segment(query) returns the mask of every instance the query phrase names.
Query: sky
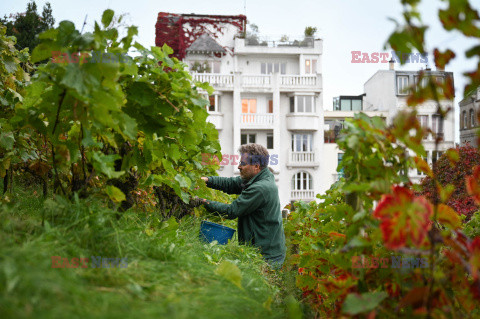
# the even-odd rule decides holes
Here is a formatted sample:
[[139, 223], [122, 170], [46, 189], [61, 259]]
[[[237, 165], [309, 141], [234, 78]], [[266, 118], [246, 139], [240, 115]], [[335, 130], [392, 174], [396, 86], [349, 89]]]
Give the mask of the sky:
[[[388, 63], [352, 63], [352, 50], [370, 53], [392, 52], [385, 44], [389, 36], [395, 29], [396, 24], [392, 19], [402, 22], [402, 7], [399, 0], [298, 0], [294, 1], [278, 0], [180, 0], [173, 1], [129, 0], [85, 0], [81, 1], [65, 0], [36, 0], [40, 12], [45, 2], [50, 2], [57, 25], [61, 20], [71, 20], [80, 30], [86, 18], [85, 31], [92, 31], [95, 20], [99, 22], [103, 10], [110, 8], [117, 14], [128, 14], [124, 22], [138, 27], [139, 33], [137, 41], [144, 46], [153, 46], [155, 42], [155, 25], [158, 12], [232, 15], [246, 14], [248, 22], [258, 25], [260, 35], [278, 39], [283, 35], [287, 35], [291, 38], [302, 36], [306, 26], [317, 27], [316, 37], [323, 40], [322, 72], [324, 89], [323, 104], [325, 110], [332, 110], [332, 98], [341, 95], [358, 95], [363, 93], [363, 85], [377, 70], [388, 69]], [[423, 0], [419, 8], [423, 21], [430, 26], [426, 34], [426, 43], [429, 54], [428, 63], [430, 68], [435, 69], [431, 53], [435, 47], [442, 49], [449, 47], [460, 54], [445, 69], [454, 73], [456, 93], [455, 103], [456, 117], [456, 140], [458, 143], [458, 104], [463, 97], [465, 81], [461, 73], [475, 69], [477, 60], [468, 61], [464, 56], [465, 50], [476, 44], [457, 32], [448, 32], [443, 29], [438, 19], [438, 9], [447, 6], [440, 0]], [[0, 4], [0, 16], [25, 11], [28, 0], [2, 0]], [[411, 63], [404, 66], [394, 65], [397, 70], [419, 70], [427, 65], [419, 63]], [[480, 3], [476, 0], [470, 2], [476, 10], [480, 10]]]

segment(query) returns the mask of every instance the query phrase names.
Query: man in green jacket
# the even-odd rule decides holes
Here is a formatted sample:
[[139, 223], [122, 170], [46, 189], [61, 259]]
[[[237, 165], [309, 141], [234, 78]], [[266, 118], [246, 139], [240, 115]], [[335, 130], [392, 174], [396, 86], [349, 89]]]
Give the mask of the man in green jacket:
[[266, 148], [258, 144], [249, 144], [240, 146], [241, 161], [238, 167], [241, 176], [232, 178], [222, 177], [202, 177], [208, 187], [223, 191], [229, 194], [240, 194], [240, 196], [230, 204], [200, 199], [200, 203], [204, 205], [209, 211], [218, 213], [229, 219], [238, 218], [238, 239], [240, 244], [251, 244], [260, 248], [260, 252], [271, 266], [276, 269], [280, 269], [284, 261], [286, 252], [285, 238], [278, 191], [274, 176], [268, 167], [269, 154]]

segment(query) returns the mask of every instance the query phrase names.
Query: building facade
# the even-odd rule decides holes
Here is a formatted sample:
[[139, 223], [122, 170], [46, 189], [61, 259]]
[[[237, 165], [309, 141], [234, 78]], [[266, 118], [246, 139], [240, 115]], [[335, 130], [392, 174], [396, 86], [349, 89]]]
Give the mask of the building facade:
[[479, 127], [478, 118], [477, 114], [478, 114], [480, 102], [480, 88], [477, 89], [468, 94], [466, 98], [462, 100], [459, 104], [460, 114], [459, 120], [460, 120], [459, 126], [460, 130], [460, 142], [462, 146], [468, 143], [473, 146], [478, 148], [478, 141], [477, 132]]
[[[364, 94], [357, 96], [341, 96], [334, 99], [333, 111], [325, 111], [323, 107], [322, 40], [310, 37], [289, 41], [274, 41], [261, 39], [254, 34], [248, 34], [245, 29], [246, 18], [242, 16], [186, 15], [159, 13], [156, 28], [156, 45], [161, 46], [165, 43], [174, 48], [174, 54], [188, 66], [194, 80], [210, 83], [215, 92], [205, 97], [209, 100], [207, 120], [215, 125], [219, 133], [222, 157], [219, 175], [229, 177], [239, 175], [238, 167], [239, 159], [238, 149], [242, 144], [255, 143], [264, 145], [271, 155], [269, 165], [273, 170], [278, 187], [282, 207], [292, 201], [302, 200], [307, 201], [315, 200], [317, 194], [324, 194], [341, 175], [337, 170], [342, 154], [335, 142], [345, 120], [361, 110], [369, 116], [380, 116], [389, 123], [398, 112], [406, 107], [407, 92], [403, 90], [417, 81], [418, 71], [379, 70], [364, 85]], [[424, 140], [429, 162], [435, 161], [446, 149], [454, 146], [454, 130], [453, 113], [443, 122], [436, 114], [435, 103], [425, 102], [418, 108], [419, 119], [437, 135], [443, 137], [439, 150], [435, 151], [433, 135]], [[429, 71], [431, 75], [440, 79], [452, 76], [451, 72]], [[412, 170], [409, 175], [417, 182], [423, 177], [419, 172]], [[443, 106], [452, 106], [454, 101], [442, 101]]]
[[[378, 70], [364, 85], [365, 99], [365, 110], [386, 112], [387, 116], [387, 123], [390, 124], [396, 114], [400, 111], [408, 108], [407, 101], [409, 90], [414, 89], [420, 79], [420, 75], [419, 71], [403, 71], [395, 70], [392, 63], [390, 63], [390, 70]], [[417, 106], [417, 116], [422, 126], [431, 130], [431, 133], [426, 136], [423, 142], [427, 155], [425, 159], [429, 164], [433, 164], [446, 150], [455, 146], [455, 127], [454, 112], [451, 110], [443, 120], [437, 112], [437, 106], [435, 101], [428, 100]], [[453, 84], [453, 73], [442, 70], [438, 70], [434, 71], [427, 69], [423, 71], [426, 77], [431, 77], [438, 82], [443, 82], [449, 76]], [[413, 182], [418, 182], [426, 175], [415, 169], [409, 172], [409, 176]], [[443, 109], [451, 108], [453, 110], [453, 99], [451, 100], [443, 100], [439, 103]], [[437, 151], [435, 148], [435, 137], [441, 138]]]
[[[269, 165], [273, 170], [279, 190], [281, 204], [285, 205], [294, 200], [314, 200], [316, 194], [324, 192], [331, 183], [332, 175], [326, 182], [322, 173], [323, 160], [323, 113], [322, 96], [323, 92], [322, 77], [322, 40], [309, 37], [292, 41], [270, 41], [246, 34], [242, 20], [243, 16], [176, 15], [160, 13], [157, 25], [157, 46], [166, 43], [174, 47], [183, 41], [192, 40], [184, 46], [184, 54], [178, 55], [188, 66], [195, 81], [209, 82], [215, 91], [208, 98], [210, 102], [208, 121], [214, 124], [219, 133], [219, 139], [223, 156], [219, 176], [238, 176], [239, 149], [240, 145], [254, 142], [264, 145], [271, 155]], [[194, 34], [193, 38], [178, 39], [175, 31], [184, 28], [186, 34]], [[163, 30], [159, 40], [159, 24]], [[172, 34], [173, 39], [169, 39], [168, 33]]]

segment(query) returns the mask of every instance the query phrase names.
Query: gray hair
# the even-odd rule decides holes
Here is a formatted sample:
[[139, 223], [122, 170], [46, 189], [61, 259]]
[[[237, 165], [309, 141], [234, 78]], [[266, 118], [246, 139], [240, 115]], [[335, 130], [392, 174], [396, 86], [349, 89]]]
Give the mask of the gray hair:
[[239, 147], [238, 151], [239, 151], [241, 155], [245, 154], [249, 154], [248, 159], [249, 163], [248, 164], [256, 165], [256, 164], [260, 165], [261, 170], [262, 169], [268, 166], [269, 160], [269, 154], [267, 149], [263, 146], [259, 144], [252, 143], [250, 144], [246, 144]]

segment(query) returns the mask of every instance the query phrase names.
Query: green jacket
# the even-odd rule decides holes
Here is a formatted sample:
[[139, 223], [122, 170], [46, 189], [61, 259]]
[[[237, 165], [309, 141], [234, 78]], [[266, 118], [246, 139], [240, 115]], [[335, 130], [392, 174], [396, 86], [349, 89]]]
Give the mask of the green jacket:
[[229, 194], [240, 194], [240, 196], [230, 204], [226, 204], [209, 200], [205, 207], [210, 211], [217, 212], [229, 219], [233, 219], [238, 218], [238, 239], [241, 244], [249, 243], [259, 247], [263, 256], [267, 259], [285, 255], [286, 251], [284, 230], [280, 207], [280, 203], [277, 185], [276, 187], [274, 176], [267, 167], [263, 169], [248, 182], [244, 185], [241, 176], [232, 178], [220, 177], [208, 177], [207, 186], [214, 189], [221, 190]]

